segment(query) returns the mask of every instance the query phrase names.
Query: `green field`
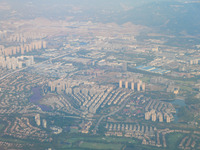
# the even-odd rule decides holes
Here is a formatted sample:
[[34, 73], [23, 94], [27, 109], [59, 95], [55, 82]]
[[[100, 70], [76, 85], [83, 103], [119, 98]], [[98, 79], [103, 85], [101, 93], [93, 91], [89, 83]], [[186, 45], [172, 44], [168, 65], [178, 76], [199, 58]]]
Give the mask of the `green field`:
[[5, 125], [4, 124], [0, 124], [0, 130], [2, 130], [3, 129]]
[[58, 148], [65, 149], [101, 149], [121, 149], [124, 145], [129, 144], [138, 144], [138, 141], [131, 138], [121, 137], [111, 137], [93, 136], [81, 136], [75, 135], [71, 137], [64, 137], [57, 139], [58, 141], [54, 143], [54, 146]]
[[65, 141], [72, 143], [80, 141], [87, 141], [94, 142], [92, 141], [97, 142], [101, 142], [114, 143], [112, 142], [117, 143], [136, 143], [136, 141], [130, 138], [118, 137], [76, 137], [78, 138], [74, 137], [76, 138], [70, 138]]
[[173, 150], [177, 150], [177, 149], [179, 142], [182, 138], [184, 134], [180, 133], [173, 133], [168, 135], [167, 134], [167, 139], [168, 149]]
[[106, 138], [101, 138], [108, 142], [123, 142], [134, 143], [138, 143], [136, 141], [130, 138], [124, 138], [126, 137], [119, 138], [121, 137], [114, 137], [116, 138], [112, 137], [104, 137]]
[[83, 142], [80, 144], [80, 148], [92, 149], [97, 150], [109, 150], [107, 149], [112, 150], [121, 150], [121, 149], [123, 145], [119, 144], [111, 144], [99, 143], [87, 142]]

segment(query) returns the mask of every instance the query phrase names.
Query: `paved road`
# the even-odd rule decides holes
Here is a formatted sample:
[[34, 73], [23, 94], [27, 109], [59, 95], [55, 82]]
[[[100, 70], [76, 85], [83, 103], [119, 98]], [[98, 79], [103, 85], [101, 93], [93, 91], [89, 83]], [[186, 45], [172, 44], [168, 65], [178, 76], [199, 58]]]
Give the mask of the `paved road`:
[[101, 116], [101, 118], [100, 118], [95, 126], [94, 131], [97, 131], [98, 129], [98, 127], [101, 121], [105, 118], [115, 114], [116, 113], [122, 109], [126, 104], [129, 99], [125, 99], [127, 100], [116, 110], [106, 115]]
[[68, 52], [67, 54], [65, 54], [52, 58], [49, 59], [39, 63], [31, 65], [31, 66], [26, 67], [19, 69], [16, 70], [1, 77], [0, 76], [0, 81], [7, 77], [11, 76], [11, 75], [26, 69], [29, 67], [35, 66], [33, 67], [35, 67], [49, 61], [50, 60], [58, 59], [59, 58], [69, 54]]

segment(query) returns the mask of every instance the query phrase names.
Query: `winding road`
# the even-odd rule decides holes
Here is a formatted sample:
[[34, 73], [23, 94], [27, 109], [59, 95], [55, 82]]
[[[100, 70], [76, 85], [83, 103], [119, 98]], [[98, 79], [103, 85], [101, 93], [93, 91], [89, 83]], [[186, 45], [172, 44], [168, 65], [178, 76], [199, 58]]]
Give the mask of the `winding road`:
[[[106, 115], [101, 116], [96, 125], [95, 126], [93, 134], [94, 132], [95, 134], [98, 129], [98, 127], [100, 123], [103, 119], [112, 115], [113, 115], [119, 111], [125, 106], [129, 99], [130, 98], [126, 99], [125, 101], [119, 108], [112, 112]], [[130, 96], [131, 96], [131, 95], [130, 94]]]

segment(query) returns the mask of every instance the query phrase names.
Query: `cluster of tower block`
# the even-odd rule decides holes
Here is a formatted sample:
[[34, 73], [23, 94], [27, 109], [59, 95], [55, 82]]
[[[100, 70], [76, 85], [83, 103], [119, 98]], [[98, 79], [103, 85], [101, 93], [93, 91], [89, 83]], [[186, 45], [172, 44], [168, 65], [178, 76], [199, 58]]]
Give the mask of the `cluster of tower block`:
[[139, 91], [145, 91], [145, 83], [143, 83], [140, 79], [138, 82], [130, 81], [124, 81], [120, 80], [119, 83], [119, 88], [123, 88], [130, 89], [136, 91], [134, 90]]

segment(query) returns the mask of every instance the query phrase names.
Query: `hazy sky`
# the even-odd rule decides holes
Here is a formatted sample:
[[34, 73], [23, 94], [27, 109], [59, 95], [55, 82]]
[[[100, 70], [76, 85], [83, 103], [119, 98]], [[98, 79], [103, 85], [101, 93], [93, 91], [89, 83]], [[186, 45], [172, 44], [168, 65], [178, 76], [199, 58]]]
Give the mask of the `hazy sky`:
[[196, 3], [189, 1], [187, 1], [191, 3], [183, 3], [183, 0], [123, 0], [27, 0], [0, 0], [0, 19], [33, 19], [39, 17], [43, 17], [51, 19], [64, 19], [68, 16], [73, 16], [75, 21], [86, 21], [109, 22], [113, 22], [121, 24], [127, 22], [131, 22], [135, 24], [144, 25], [150, 27], [156, 27], [162, 31], [166, 30], [176, 32], [184, 32], [192, 34], [200, 34], [200, 3]]

